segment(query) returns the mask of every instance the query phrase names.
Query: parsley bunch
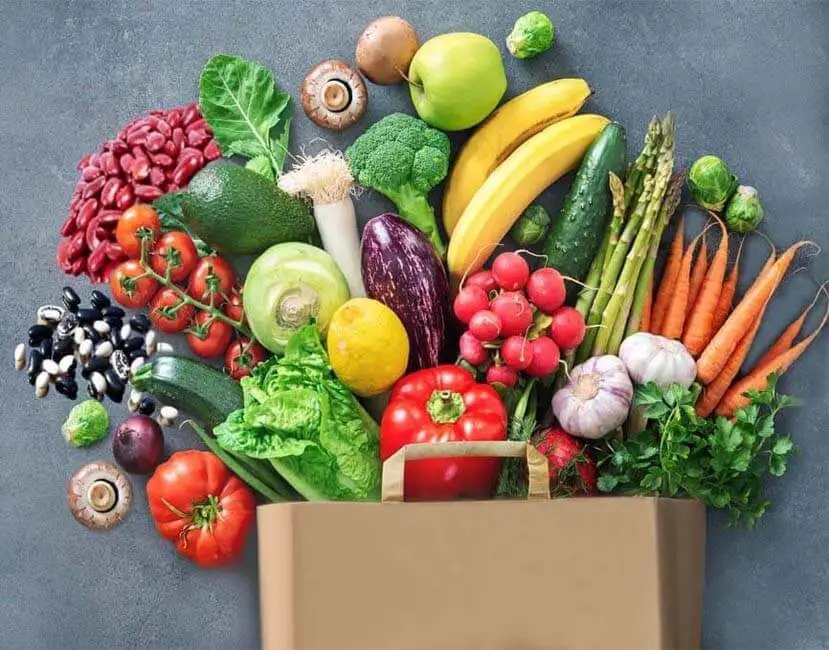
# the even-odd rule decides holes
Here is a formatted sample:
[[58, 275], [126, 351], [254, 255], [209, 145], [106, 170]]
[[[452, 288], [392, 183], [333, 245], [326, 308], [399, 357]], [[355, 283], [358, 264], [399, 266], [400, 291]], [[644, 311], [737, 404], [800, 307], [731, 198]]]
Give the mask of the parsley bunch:
[[689, 390], [676, 383], [663, 390], [652, 382], [636, 389], [634, 404], [643, 409], [647, 424], [646, 429], [625, 441], [608, 440], [605, 447], [599, 450], [599, 490], [603, 492], [619, 491], [626, 494], [694, 498], [716, 508], [728, 510], [732, 524], [742, 523], [751, 528], [770, 505], [763, 495], [763, 481], [766, 474], [781, 476], [785, 473], [788, 458], [794, 450], [792, 438], [775, 432], [774, 417], [783, 408], [796, 405], [798, 401], [776, 393], [776, 376], [771, 375], [764, 391], [748, 391], [750, 405], [737, 411], [733, 420], [722, 417], [706, 418], [697, 416], [694, 409], [701, 387], [695, 383]]

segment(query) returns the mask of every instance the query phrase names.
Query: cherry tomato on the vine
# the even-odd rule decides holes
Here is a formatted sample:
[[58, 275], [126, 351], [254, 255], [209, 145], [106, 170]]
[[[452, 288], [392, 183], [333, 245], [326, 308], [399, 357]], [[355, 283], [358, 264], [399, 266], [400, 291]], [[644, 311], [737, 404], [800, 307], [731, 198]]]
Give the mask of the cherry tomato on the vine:
[[193, 352], [202, 357], [209, 358], [217, 357], [223, 354], [231, 341], [233, 330], [232, 326], [209, 313], [201, 310], [196, 316], [187, 334], [187, 342]]
[[232, 288], [232, 289], [223, 308], [224, 313], [230, 318], [236, 321], [242, 321], [244, 314], [242, 294], [242, 288], [237, 285]]
[[135, 309], [143, 307], [155, 293], [158, 285], [154, 278], [147, 276], [139, 260], [127, 260], [119, 265], [112, 274], [110, 280], [110, 285], [113, 297], [120, 304], [125, 307]]
[[223, 303], [230, 293], [236, 281], [236, 274], [231, 264], [224, 258], [217, 255], [204, 256], [197, 262], [189, 280], [188, 293], [197, 300], [209, 304], [212, 296], [212, 304], [217, 305]]
[[166, 274], [168, 267], [170, 268], [170, 279], [175, 282], [183, 282], [195, 268], [198, 258], [198, 253], [196, 247], [188, 234], [181, 231], [173, 231], [162, 235], [158, 241], [150, 259], [151, 266], [155, 272], [162, 276]]
[[266, 358], [268, 353], [259, 343], [253, 342], [247, 337], [243, 337], [229, 345], [225, 354], [224, 367], [233, 379], [238, 380], [245, 376], [249, 375], [252, 369]]
[[142, 241], [146, 241], [148, 251], [152, 249], [154, 243], [158, 237], [160, 230], [160, 220], [158, 214], [150, 205], [136, 204], [124, 211], [117, 223], [115, 235], [118, 243], [129, 258], [136, 259], [141, 256]]
[[149, 316], [156, 328], [166, 333], [177, 333], [185, 329], [192, 318], [194, 311], [194, 307], [184, 301], [178, 293], [173, 288], [161, 288], [152, 299], [149, 306]]

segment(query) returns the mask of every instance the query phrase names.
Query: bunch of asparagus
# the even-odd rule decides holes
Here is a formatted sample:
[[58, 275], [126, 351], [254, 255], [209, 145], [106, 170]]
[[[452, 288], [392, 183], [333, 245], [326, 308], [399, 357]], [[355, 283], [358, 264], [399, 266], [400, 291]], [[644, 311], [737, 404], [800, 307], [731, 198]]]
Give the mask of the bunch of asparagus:
[[586, 278], [586, 286], [580, 293], [576, 307], [585, 318], [588, 328], [583, 344], [564, 361], [580, 363], [592, 356], [618, 353], [623, 338], [639, 330], [640, 320], [652, 289], [655, 262], [664, 230], [679, 204], [683, 181], [682, 174], [673, 175], [675, 129], [672, 116], [669, 111], [663, 119], [653, 118], [649, 125], [642, 151], [630, 168], [625, 183], [611, 172], [609, 181], [613, 200], [613, 213], [608, 230]]

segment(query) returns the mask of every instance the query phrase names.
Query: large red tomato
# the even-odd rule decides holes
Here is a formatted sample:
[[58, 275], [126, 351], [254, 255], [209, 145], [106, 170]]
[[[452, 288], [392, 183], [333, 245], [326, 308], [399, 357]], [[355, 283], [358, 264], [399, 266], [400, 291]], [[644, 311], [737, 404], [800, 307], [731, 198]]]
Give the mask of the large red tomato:
[[255, 517], [255, 499], [250, 489], [227, 468], [219, 458], [207, 451], [188, 450], [176, 452], [155, 470], [146, 487], [151, 515], [161, 536], [175, 543], [179, 553], [203, 567], [211, 567], [223, 565], [235, 559], [242, 553], [247, 534]]

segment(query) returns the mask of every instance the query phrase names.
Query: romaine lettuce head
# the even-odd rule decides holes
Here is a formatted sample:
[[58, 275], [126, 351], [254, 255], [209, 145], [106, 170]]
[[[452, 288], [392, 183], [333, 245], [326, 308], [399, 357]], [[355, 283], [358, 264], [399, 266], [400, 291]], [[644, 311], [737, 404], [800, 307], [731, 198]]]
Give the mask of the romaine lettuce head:
[[283, 357], [270, 359], [256, 367], [251, 375], [241, 380], [245, 405], [215, 429], [216, 438], [223, 448], [255, 458], [268, 459], [285, 479], [303, 496], [310, 500], [377, 500], [380, 486], [379, 434], [377, 425], [358, 403], [348, 388], [337, 379], [330, 366], [315, 325], [311, 323], [294, 334], [288, 343]]

